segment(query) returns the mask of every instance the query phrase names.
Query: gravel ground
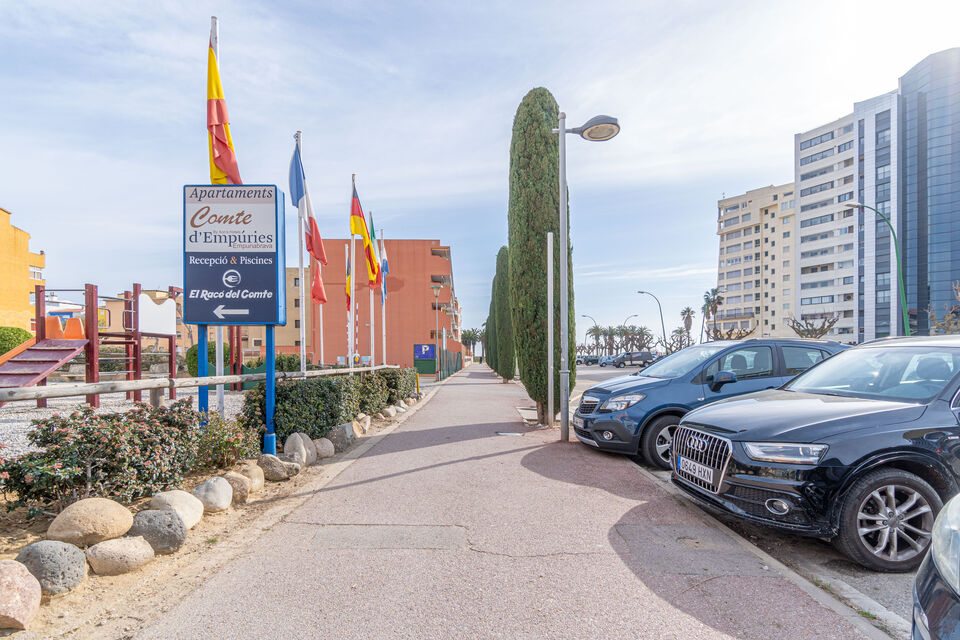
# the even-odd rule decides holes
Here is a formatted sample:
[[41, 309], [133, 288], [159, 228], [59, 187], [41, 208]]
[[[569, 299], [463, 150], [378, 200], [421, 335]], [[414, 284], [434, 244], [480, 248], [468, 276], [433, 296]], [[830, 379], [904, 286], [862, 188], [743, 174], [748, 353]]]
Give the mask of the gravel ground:
[[[28, 441], [26, 436], [31, 427], [31, 420], [46, 418], [56, 414], [66, 414], [83, 405], [81, 397], [48, 399], [48, 408], [37, 408], [35, 401], [8, 402], [0, 410], [0, 442], [4, 447], [4, 456], [14, 457], [35, 449]], [[124, 393], [101, 395], [101, 406], [96, 412], [103, 413], [124, 411], [133, 408], [134, 402], [126, 400]], [[241, 409], [243, 396], [242, 392], [224, 391], [224, 406], [226, 418], [233, 418]], [[192, 398], [194, 407], [197, 407], [197, 389], [178, 389], [177, 399], [188, 397]], [[210, 396], [211, 405], [215, 405], [216, 399], [215, 392], [211, 389]], [[143, 401], [148, 401], [148, 392], [143, 392]], [[164, 403], [168, 405], [170, 401], [164, 394]]]

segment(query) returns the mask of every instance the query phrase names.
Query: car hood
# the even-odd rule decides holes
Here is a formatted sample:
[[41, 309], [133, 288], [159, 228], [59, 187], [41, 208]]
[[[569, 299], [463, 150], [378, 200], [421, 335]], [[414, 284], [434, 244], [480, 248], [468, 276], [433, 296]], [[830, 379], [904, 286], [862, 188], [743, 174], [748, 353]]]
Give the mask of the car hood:
[[716, 428], [735, 440], [797, 442], [820, 442], [837, 435], [864, 428], [870, 428], [908, 422], [918, 419], [925, 411], [926, 405], [871, 399], [855, 398], [777, 390], [765, 390], [712, 403], [688, 413], [683, 419], [684, 423]]
[[633, 391], [638, 391], [647, 392], [648, 390], [664, 386], [670, 382], [670, 379], [646, 377], [641, 375], [625, 375], [605, 381], [601, 384], [587, 389], [583, 394], [599, 397]]

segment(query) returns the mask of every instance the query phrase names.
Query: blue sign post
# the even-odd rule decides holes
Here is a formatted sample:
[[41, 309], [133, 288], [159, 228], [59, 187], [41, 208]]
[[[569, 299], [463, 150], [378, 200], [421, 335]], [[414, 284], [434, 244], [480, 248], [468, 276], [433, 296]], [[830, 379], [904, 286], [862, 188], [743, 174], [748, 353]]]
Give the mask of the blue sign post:
[[[276, 454], [274, 422], [275, 374], [274, 325], [286, 325], [285, 282], [284, 195], [275, 185], [185, 185], [184, 190], [184, 322], [198, 325], [198, 376], [208, 376], [207, 339], [209, 325], [264, 325], [266, 330], [266, 433], [263, 447], [264, 453]], [[198, 388], [199, 410], [205, 412], [209, 409], [208, 386]]]

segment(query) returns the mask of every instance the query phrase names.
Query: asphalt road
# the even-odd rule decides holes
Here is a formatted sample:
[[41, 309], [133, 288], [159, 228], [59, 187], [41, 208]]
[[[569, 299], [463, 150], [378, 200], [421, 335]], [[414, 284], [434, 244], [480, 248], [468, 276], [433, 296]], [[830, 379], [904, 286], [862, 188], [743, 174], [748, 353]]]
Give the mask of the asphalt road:
[[[756, 545], [780, 561], [817, 583], [829, 585], [838, 581], [857, 591], [908, 622], [912, 615], [912, 588], [915, 572], [900, 574], [881, 573], [867, 570], [850, 561], [836, 550], [831, 543], [823, 540], [778, 532], [732, 518], [720, 517], [722, 521]], [[579, 395], [588, 388], [609, 379], [632, 373], [636, 368], [613, 369], [606, 367], [578, 365], [577, 370], [577, 383], [572, 398], [574, 408], [579, 401]], [[669, 472], [658, 472], [657, 476], [669, 481]]]

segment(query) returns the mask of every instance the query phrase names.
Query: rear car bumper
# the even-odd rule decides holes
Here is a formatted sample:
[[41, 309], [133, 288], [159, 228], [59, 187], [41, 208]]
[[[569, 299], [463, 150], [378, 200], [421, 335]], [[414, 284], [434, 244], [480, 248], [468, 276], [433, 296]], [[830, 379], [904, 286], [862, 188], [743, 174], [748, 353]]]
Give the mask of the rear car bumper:
[[956, 632], [960, 627], [960, 598], [942, 578], [929, 552], [921, 564], [915, 579], [913, 594], [914, 598], [913, 627], [912, 636], [913, 640], [943, 640], [956, 637]]

